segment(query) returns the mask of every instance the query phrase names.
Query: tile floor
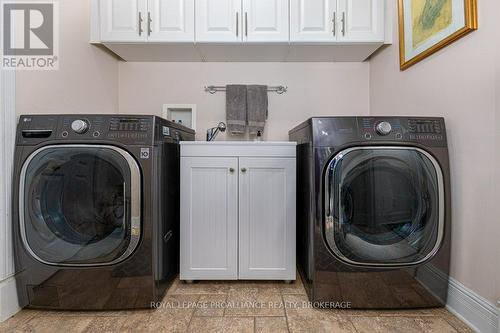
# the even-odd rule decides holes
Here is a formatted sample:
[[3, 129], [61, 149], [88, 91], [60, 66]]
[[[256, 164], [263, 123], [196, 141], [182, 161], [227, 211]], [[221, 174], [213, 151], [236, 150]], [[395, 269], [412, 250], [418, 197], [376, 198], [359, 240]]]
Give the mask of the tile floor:
[[402, 311], [321, 310], [309, 308], [303, 304], [307, 299], [303, 286], [299, 280], [292, 284], [269, 282], [200, 282], [193, 284], [186, 284], [175, 281], [158, 310], [98, 312], [69, 312], [24, 310], [0, 325], [0, 332], [164, 332], [267, 332], [271, 333], [290, 332], [406, 332], [473, 332], [466, 325], [445, 309], [438, 309]]

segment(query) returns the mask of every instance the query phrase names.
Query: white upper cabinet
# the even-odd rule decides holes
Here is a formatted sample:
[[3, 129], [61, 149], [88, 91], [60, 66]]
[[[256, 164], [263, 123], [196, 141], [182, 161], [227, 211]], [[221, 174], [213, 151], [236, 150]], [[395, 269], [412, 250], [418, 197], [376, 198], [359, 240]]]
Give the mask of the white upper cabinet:
[[338, 40], [342, 42], [383, 42], [385, 38], [384, 29], [385, 24], [384, 20], [385, 8], [385, 1], [377, 0], [339, 0], [339, 9], [337, 13], [337, 22]]
[[244, 33], [243, 40], [250, 42], [289, 42], [289, 0], [243, 0], [243, 27]]
[[164, 42], [194, 42], [194, 0], [101, 0], [100, 5], [100, 16], [101, 40], [105, 42], [136, 42], [141, 41]]
[[101, 0], [100, 5], [100, 16], [101, 40], [105, 42], [108, 41], [126, 42], [143, 41], [147, 40], [146, 22], [147, 16], [147, 0]]
[[232, 42], [242, 42], [242, 27], [241, 4], [241, 0], [197, 0], [196, 5], [196, 41], [201, 42], [219, 42], [223, 43]]
[[308, 43], [323, 42], [355, 42], [359, 43], [384, 42], [384, 23], [385, 1], [381, 0], [291, 0], [290, 39], [291, 42], [304, 42]]
[[235, 42], [289, 42], [289, 0], [199, 0], [196, 4], [196, 42], [203, 42], [228, 43]]
[[337, 0], [290, 0], [290, 11], [291, 15], [290, 20], [290, 38], [291, 42], [332, 42], [336, 40], [335, 22], [335, 18], [337, 10]]
[[[244, 62], [267, 61], [307, 62], [314, 61], [339, 62], [364, 61], [386, 41], [386, 27], [391, 27], [392, 15], [387, 15], [386, 0], [90, 0], [92, 5], [91, 30], [91, 43], [102, 43], [126, 61], [229, 61]], [[393, 35], [388, 30], [387, 35]]]
[[150, 20], [148, 24], [148, 40], [160, 42], [164, 41], [169, 42], [194, 42], [194, 19], [195, 15], [194, 8], [194, 0], [148, 0], [148, 19]]

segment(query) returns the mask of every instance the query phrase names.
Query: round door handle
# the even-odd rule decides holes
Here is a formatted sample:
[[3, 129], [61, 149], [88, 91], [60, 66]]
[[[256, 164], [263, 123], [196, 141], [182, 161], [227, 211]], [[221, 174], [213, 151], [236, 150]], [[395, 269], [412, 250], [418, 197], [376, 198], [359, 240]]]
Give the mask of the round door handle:
[[235, 169], [233, 168], [231, 168], [229, 169], [230, 173], [234, 173]]
[[246, 168], [242, 168], [241, 170], [243, 173], [247, 172], [247, 169]]

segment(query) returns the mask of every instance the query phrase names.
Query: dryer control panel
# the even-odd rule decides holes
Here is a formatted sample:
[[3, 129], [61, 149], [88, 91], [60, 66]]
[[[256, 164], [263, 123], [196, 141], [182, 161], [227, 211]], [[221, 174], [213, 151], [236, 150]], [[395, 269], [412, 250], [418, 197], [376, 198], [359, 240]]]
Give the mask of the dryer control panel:
[[73, 142], [114, 142], [126, 145], [154, 145], [160, 143], [177, 143], [181, 141], [193, 141], [195, 132], [183, 126], [155, 116], [145, 115], [107, 115], [88, 114], [84, 115], [24, 115], [20, 117], [17, 136], [17, 145], [37, 145], [48, 141]]
[[58, 132], [58, 139], [81, 140], [93, 140], [98, 139], [103, 140], [118, 141], [125, 144], [151, 144], [153, 136], [151, 132], [153, 124], [153, 118], [147, 116], [143, 117], [121, 116], [118, 117], [97, 115], [76, 115], [74, 116], [63, 116], [60, 121]]
[[154, 116], [124, 116], [102, 115], [55, 115], [51, 116], [43, 115], [30, 115], [28, 116], [21, 116], [19, 123], [19, 128], [17, 140], [18, 144], [33, 145], [52, 140], [90, 142], [99, 140], [102, 141], [114, 141], [129, 145], [152, 145], [154, 138]]

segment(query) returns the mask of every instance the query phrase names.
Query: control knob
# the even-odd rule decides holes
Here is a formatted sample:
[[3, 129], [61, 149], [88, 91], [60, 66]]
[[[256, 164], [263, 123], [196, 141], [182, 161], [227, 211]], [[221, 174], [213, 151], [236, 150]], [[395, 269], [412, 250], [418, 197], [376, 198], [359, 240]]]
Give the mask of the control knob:
[[76, 120], [72, 122], [71, 127], [73, 131], [79, 134], [83, 134], [84, 133], [89, 129], [89, 125], [87, 121], [83, 120]]
[[378, 123], [376, 127], [376, 130], [378, 134], [384, 136], [389, 135], [392, 131], [392, 127], [390, 123], [385, 121]]

